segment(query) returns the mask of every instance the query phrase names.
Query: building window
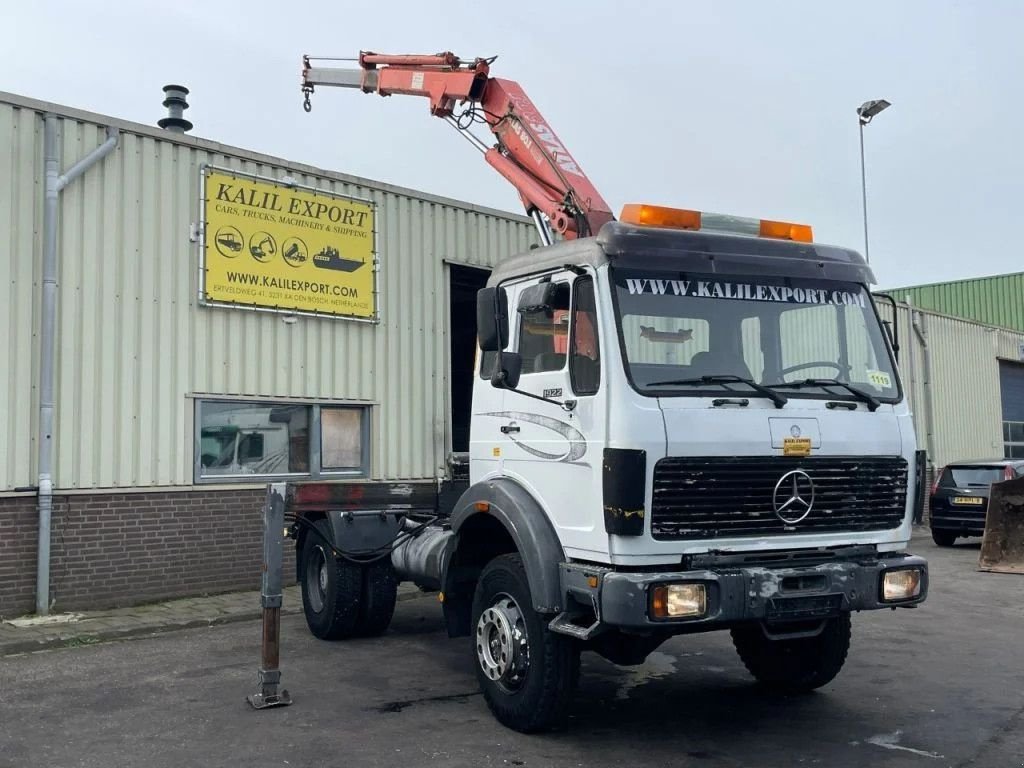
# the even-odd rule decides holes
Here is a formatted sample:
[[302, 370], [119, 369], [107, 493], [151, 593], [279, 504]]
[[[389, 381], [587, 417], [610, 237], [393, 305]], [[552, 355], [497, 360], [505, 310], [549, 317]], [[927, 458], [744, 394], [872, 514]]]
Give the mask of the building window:
[[196, 400], [196, 435], [195, 481], [222, 481], [277, 477], [326, 477], [340, 475], [366, 476], [369, 468], [369, 409], [364, 406], [344, 406], [220, 400]]
[[364, 416], [363, 409], [344, 407], [320, 407], [321, 441], [321, 468], [326, 471], [342, 471], [359, 472], [364, 464]]
[[1007, 458], [1024, 458], [1024, 422], [1019, 422], [1003, 421], [1004, 450], [1004, 456]]

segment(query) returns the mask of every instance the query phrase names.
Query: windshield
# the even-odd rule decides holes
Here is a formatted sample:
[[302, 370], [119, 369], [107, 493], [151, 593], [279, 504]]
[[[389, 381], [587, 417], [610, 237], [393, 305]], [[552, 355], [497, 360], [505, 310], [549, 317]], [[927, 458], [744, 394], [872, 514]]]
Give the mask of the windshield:
[[787, 397], [826, 397], [830, 399], [858, 399], [844, 384], [880, 400], [896, 401], [900, 395], [897, 379], [877, 316], [865, 287], [854, 283], [796, 278], [721, 276], [615, 268], [612, 273], [619, 330], [628, 373], [634, 386], [644, 394], [663, 396], [697, 395], [703, 390], [729, 389], [752, 394], [754, 388], [739, 382], [707, 381], [702, 377], [737, 377], [784, 392]]

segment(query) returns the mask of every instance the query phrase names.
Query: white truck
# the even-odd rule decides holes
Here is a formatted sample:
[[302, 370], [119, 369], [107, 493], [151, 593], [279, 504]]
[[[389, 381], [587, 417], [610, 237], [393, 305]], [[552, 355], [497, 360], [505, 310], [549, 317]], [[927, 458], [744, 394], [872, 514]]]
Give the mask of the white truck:
[[527, 732], [558, 726], [568, 713], [583, 651], [595, 652], [618, 664], [638, 664], [670, 636], [728, 629], [743, 664], [762, 685], [786, 692], [806, 692], [830, 682], [846, 660], [854, 611], [915, 606], [927, 598], [927, 562], [908, 553], [918, 474], [916, 442], [889, 332], [871, 297], [872, 272], [857, 252], [812, 242], [810, 227], [642, 205], [627, 206], [616, 222], [595, 190], [582, 195], [567, 151], [529, 151], [559, 141], [547, 128], [543, 138], [526, 102], [507, 96], [515, 84], [487, 77], [485, 60], [466, 64], [453, 57], [389, 57], [363, 53], [360, 77], [306, 63], [305, 85], [353, 85], [387, 94], [416, 83], [442, 118], [458, 99], [478, 106], [498, 138], [497, 154], [517, 167], [517, 185], [546, 242], [556, 230], [564, 239], [505, 261], [477, 296], [478, 374], [473, 390], [468, 479], [455, 472], [434, 490], [397, 483], [302, 483], [289, 486], [287, 498], [307, 624], [317, 637], [331, 639], [380, 634], [388, 628], [400, 580], [438, 590], [449, 634], [471, 638], [467, 652], [493, 715], [508, 727]]

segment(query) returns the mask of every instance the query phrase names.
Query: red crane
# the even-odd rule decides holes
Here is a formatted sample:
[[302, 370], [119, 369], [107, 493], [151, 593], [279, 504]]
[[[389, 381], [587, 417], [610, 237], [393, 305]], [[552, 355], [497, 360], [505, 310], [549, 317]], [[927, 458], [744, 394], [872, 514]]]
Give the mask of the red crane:
[[[386, 96], [401, 94], [428, 97], [432, 114], [449, 122], [483, 153], [485, 160], [516, 188], [528, 214], [533, 218], [546, 245], [552, 241], [552, 229], [567, 239], [595, 235], [603, 224], [614, 219], [610, 208], [518, 83], [490, 76], [489, 70], [494, 58], [463, 61], [450, 52], [433, 55], [385, 55], [362, 51], [357, 60], [359, 69], [338, 67], [324, 62], [353, 60], [304, 56], [302, 89], [305, 109], [310, 112], [310, 96], [316, 85], [354, 88]], [[490, 147], [469, 130], [476, 123], [485, 123], [496, 137], [496, 145]]]

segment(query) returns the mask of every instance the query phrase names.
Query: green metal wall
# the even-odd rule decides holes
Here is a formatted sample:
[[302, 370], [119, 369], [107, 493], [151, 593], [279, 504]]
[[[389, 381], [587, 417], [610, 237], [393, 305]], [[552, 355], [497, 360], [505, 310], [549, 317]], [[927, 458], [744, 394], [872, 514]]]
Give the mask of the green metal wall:
[[894, 289], [886, 291], [902, 302], [909, 295], [913, 304], [918, 307], [995, 326], [1024, 331], [1024, 272], [936, 284]]

